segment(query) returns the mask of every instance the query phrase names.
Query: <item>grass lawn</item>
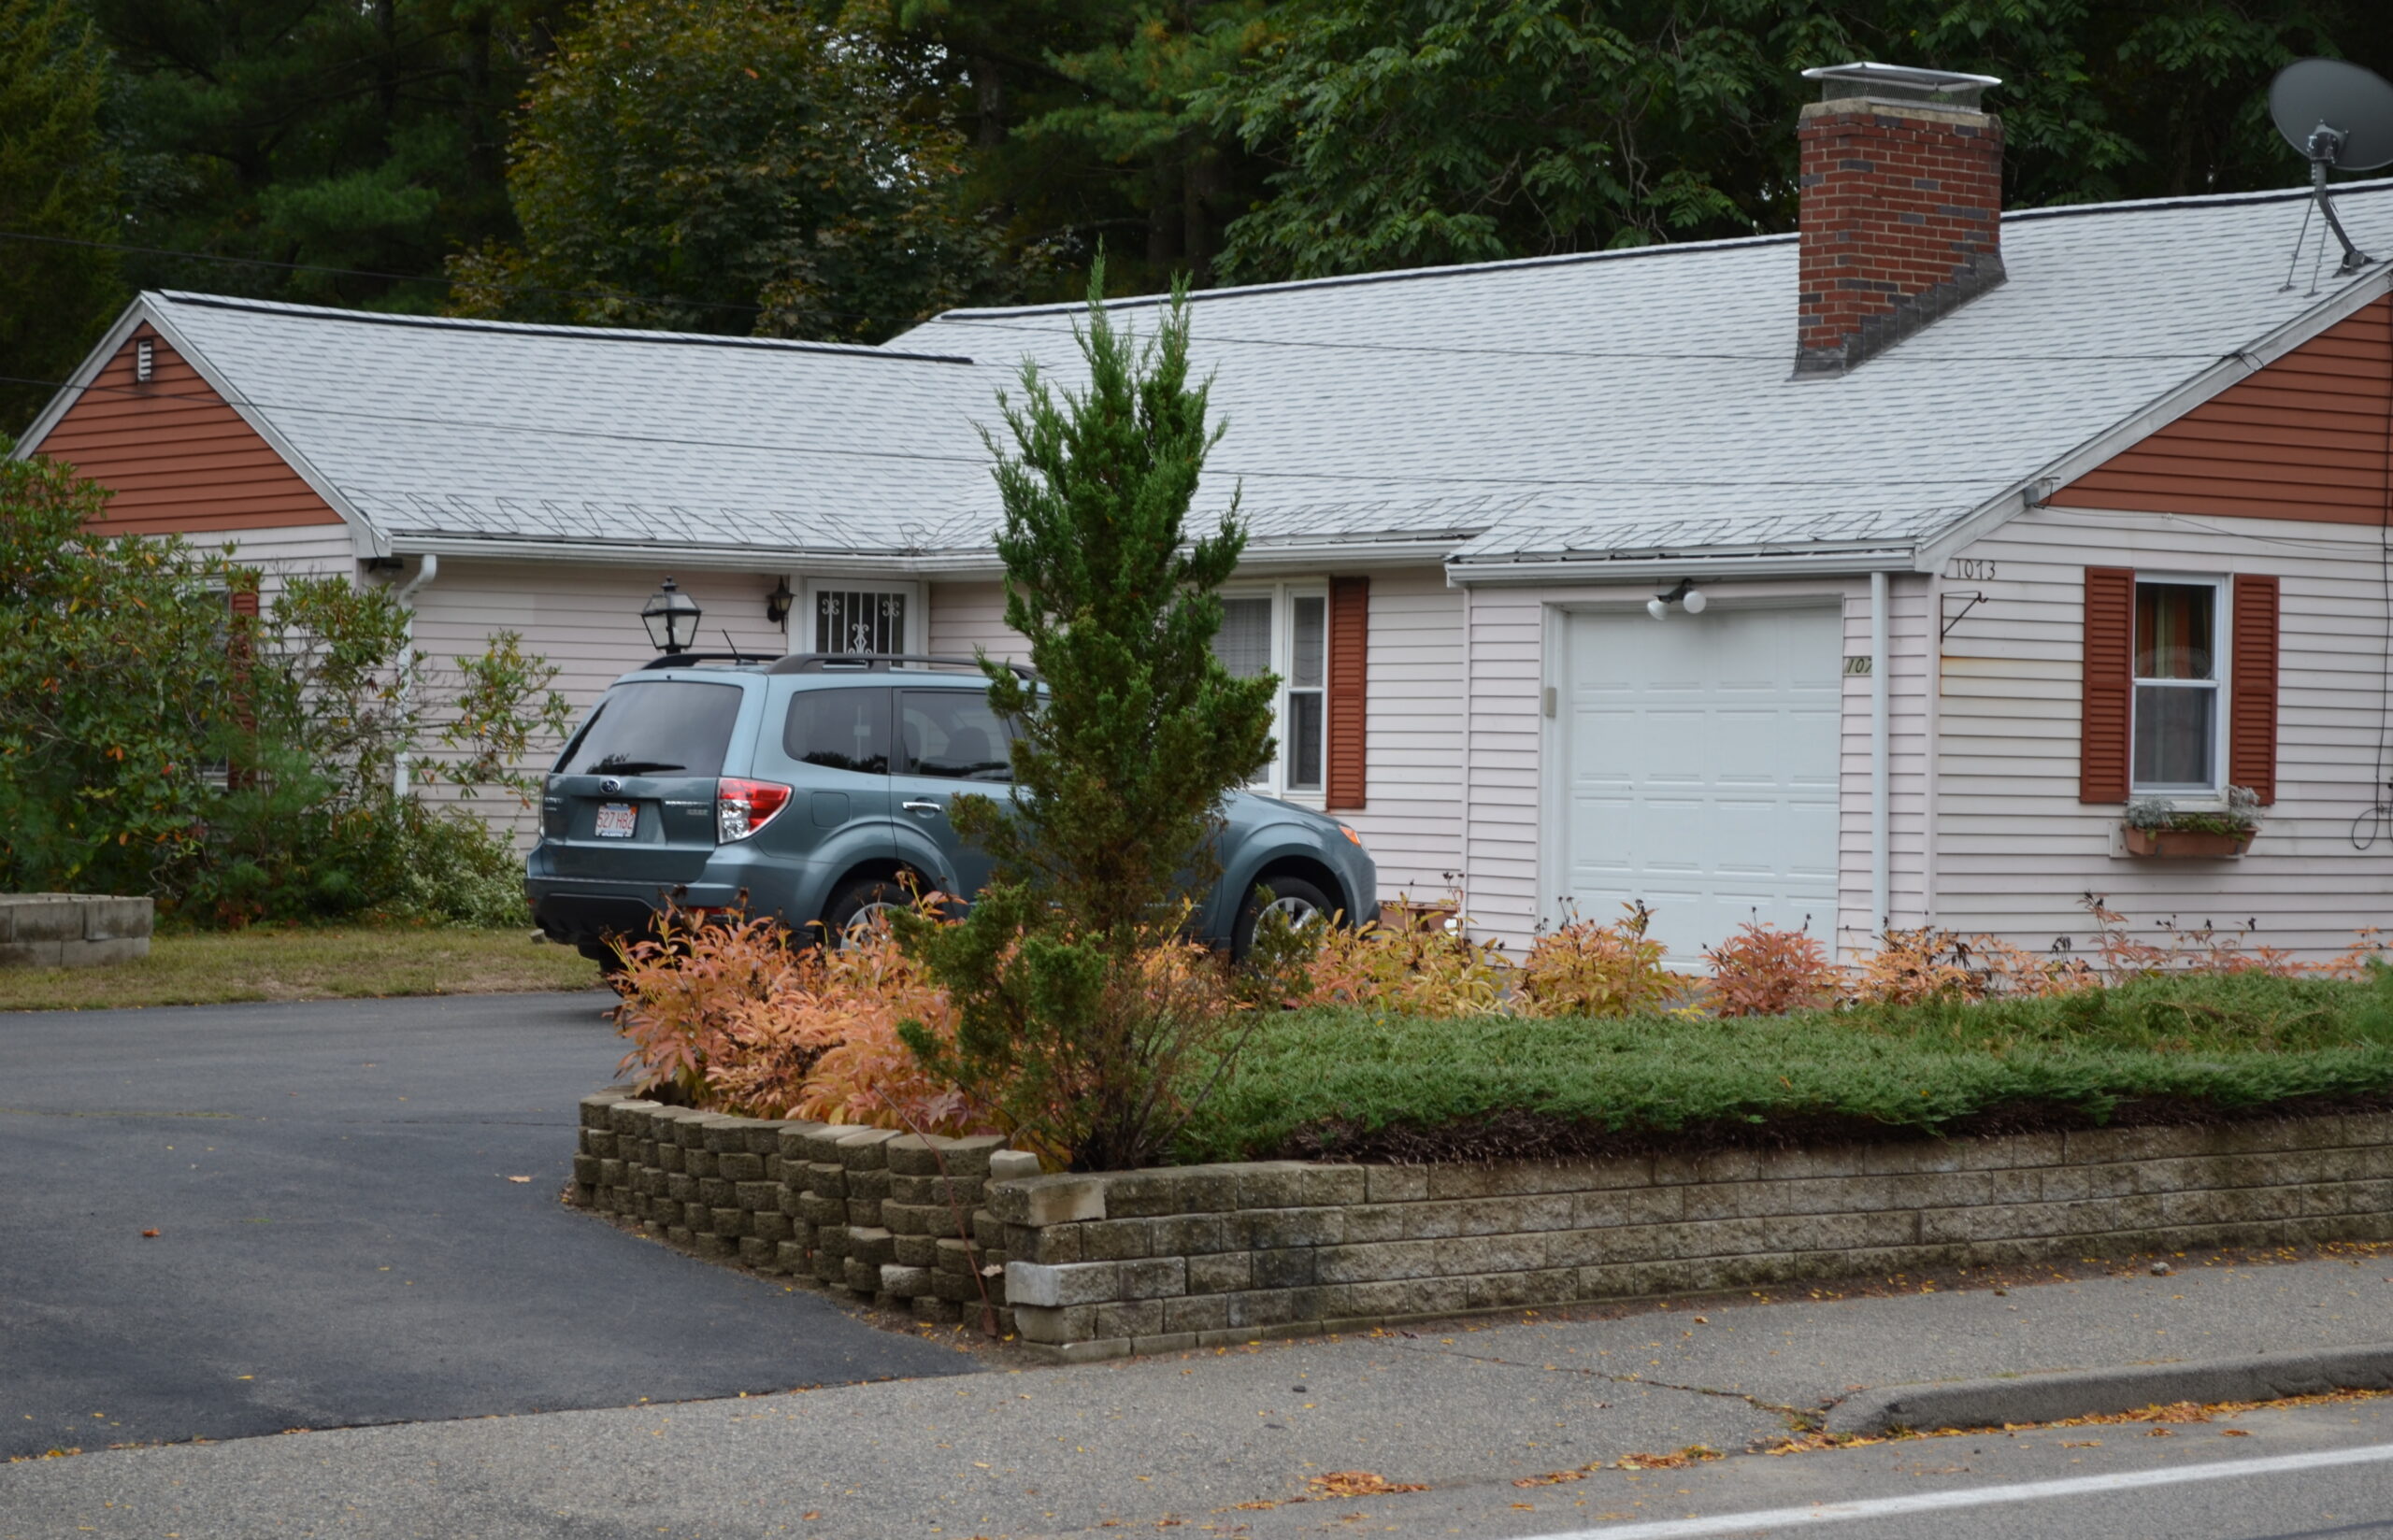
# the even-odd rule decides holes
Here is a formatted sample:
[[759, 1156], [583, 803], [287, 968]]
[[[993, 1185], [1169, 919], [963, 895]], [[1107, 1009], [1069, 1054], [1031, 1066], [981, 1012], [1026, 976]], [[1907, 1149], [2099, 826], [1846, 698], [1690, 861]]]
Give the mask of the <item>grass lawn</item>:
[[394, 927], [361, 927], [162, 934], [154, 938], [148, 958], [114, 966], [77, 968], [0, 968], [0, 1010], [74, 1009], [426, 994], [576, 990], [596, 986], [597, 967], [567, 947], [530, 942], [528, 928], [495, 931]]
[[2393, 968], [2364, 983], [2242, 975], [2154, 978], [2044, 1000], [1864, 1008], [1760, 1020], [1419, 1019], [1322, 1008], [1268, 1019], [1258, 1028], [1232, 1078], [1182, 1135], [1181, 1155], [1191, 1162], [1282, 1157], [1471, 1159], [1991, 1132], [2233, 1115], [2278, 1104], [2379, 1106], [2393, 1099]]

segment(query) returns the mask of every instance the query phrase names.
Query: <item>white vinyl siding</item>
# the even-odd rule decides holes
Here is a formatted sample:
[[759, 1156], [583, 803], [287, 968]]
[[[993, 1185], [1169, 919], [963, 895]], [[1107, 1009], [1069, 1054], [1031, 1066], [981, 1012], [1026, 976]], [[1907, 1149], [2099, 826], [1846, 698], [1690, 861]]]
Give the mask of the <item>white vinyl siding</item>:
[[[1970, 562], [1994, 563], [1995, 578], [1942, 584], [1988, 594], [1942, 644], [1938, 763], [1936, 922], [1959, 931], [1991, 933], [2033, 948], [2085, 948], [2093, 932], [2079, 895], [2100, 893], [2147, 935], [2160, 920], [2233, 927], [2257, 920], [2256, 944], [2286, 948], [2311, 959], [2343, 951], [2357, 927], [2393, 922], [2393, 838], [2354, 848], [2354, 819], [2374, 805], [2386, 625], [2375, 530], [2348, 525], [2220, 518], [2189, 519], [2056, 508], [2030, 510], [1963, 553]], [[2234, 863], [2128, 858], [2119, 845], [2122, 806], [2078, 803], [2084, 569], [2092, 565], [2130, 567], [2142, 574], [2271, 574], [2282, 579], [2276, 795], [2249, 853]]]
[[1461, 844], [1465, 711], [1464, 592], [1447, 585], [1441, 568], [1422, 566], [1370, 575], [1366, 713], [1366, 806], [1335, 815], [1361, 834], [1377, 866], [1383, 898], [1440, 899], [1457, 885], [1464, 864]]

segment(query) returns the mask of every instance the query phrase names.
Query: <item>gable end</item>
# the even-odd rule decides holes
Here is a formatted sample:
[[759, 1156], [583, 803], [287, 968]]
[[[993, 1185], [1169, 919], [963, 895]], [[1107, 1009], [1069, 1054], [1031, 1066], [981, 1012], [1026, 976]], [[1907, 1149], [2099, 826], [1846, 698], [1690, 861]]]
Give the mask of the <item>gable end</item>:
[[2376, 525], [2386, 520], [2393, 491], [2393, 330], [2386, 298], [2379, 298], [2060, 489], [2048, 499], [2049, 506]]
[[[41, 440], [37, 454], [65, 463], [112, 492], [107, 517], [96, 526], [110, 535], [178, 533], [197, 537], [262, 528], [341, 523], [340, 517], [168, 342], [147, 323], [136, 327]], [[145, 384], [136, 380], [135, 353], [143, 339], [153, 346], [152, 378]]]

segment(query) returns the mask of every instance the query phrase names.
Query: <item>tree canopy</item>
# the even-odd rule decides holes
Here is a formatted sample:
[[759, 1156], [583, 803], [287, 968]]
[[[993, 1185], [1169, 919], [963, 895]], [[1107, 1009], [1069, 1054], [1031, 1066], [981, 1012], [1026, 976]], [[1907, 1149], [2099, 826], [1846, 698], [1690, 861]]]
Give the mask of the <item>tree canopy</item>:
[[[2289, 59], [2327, 53], [2393, 72], [2393, 8], [2358, 0], [0, 0], [0, 232], [116, 243], [113, 254], [56, 246], [37, 274], [17, 246], [0, 291], [0, 337], [20, 378], [52, 378], [131, 286], [171, 285], [328, 303], [878, 340], [945, 304], [1075, 295], [1103, 242], [1114, 292], [1267, 279], [1785, 229], [1793, 222], [1794, 128], [1807, 65], [1863, 57], [1999, 75], [2011, 207], [2295, 185], [2304, 169], [2266, 123], [2266, 82]], [[0, 425], [16, 426], [42, 391], [21, 386]]]

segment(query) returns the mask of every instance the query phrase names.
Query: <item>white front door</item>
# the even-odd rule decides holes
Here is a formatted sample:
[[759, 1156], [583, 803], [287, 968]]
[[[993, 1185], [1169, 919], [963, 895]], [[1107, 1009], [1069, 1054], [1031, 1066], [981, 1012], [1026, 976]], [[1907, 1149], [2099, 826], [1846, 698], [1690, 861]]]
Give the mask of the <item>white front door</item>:
[[1568, 616], [1558, 724], [1563, 758], [1562, 891], [1582, 918], [1612, 920], [1626, 901], [1641, 901], [1653, 910], [1650, 934], [1668, 944], [1674, 966], [1700, 966], [1699, 950], [1726, 939], [1749, 918], [1832, 938], [1837, 879], [1841, 620], [1836, 606], [1733, 609], [1716, 605], [1699, 617], [1675, 612], [1660, 622], [1641, 611]]

